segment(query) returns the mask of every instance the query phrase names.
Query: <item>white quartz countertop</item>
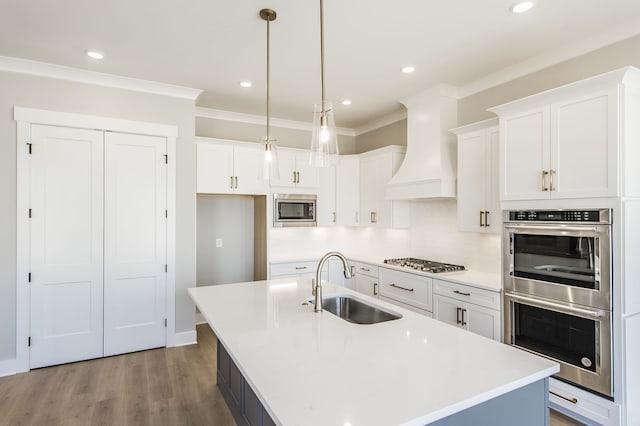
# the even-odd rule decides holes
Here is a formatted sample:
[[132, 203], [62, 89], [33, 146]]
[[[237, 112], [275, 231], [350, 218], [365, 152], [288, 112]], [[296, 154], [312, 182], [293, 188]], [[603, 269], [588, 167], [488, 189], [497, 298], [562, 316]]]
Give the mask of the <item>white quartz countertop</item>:
[[203, 315], [273, 419], [282, 425], [424, 425], [559, 372], [558, 364], [528, 353], [332, 284], [324, 284], [324, 298], [333, 293], [350, 294], [357, 298], [404, 315], [401, 319], [370, 325], [352, 324], [328, 312], [313, 313], [313, 303], [305, 304], [311, 289], [311, 278], [297, 278], [190, 288], [189, 293]]

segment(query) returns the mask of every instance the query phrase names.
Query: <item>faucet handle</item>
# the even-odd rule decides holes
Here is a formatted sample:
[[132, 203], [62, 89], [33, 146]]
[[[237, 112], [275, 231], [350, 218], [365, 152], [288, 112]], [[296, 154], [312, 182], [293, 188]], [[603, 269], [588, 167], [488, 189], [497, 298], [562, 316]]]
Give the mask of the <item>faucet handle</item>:
[[312, 289], [311, 294], [314, 296], [316, 296], [316, 282], [315, 278], [312, 278], [311, 282], [312, 284]]

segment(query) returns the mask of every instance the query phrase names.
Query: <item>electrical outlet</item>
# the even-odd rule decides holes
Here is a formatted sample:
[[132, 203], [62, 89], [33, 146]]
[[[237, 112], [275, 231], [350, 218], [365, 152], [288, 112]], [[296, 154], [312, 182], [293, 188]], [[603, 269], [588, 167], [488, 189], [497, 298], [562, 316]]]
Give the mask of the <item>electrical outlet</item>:
[[222, 240], [221, 238], [217, 238], [215, 242], [216, 244], [216, 248], [221, 248], [222, 246]]

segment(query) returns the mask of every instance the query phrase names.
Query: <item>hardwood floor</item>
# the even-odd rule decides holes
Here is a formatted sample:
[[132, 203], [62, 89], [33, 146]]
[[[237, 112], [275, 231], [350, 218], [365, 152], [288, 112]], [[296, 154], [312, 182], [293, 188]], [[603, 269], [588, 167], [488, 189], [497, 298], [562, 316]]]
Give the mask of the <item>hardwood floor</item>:
[[199, 345], [152, 350], [34, 370], [24, 374], [0, 378], [0, 425], [187, 425], [236, 425], [216, 385], [216, 340], [208, 325], [201, 325], [197, 327]]
[[[216, 385], [216, 339], [208, 325], [197, 325], [198, 345], [153, 350], [33, 370], [24, 374], [0, 378], [0, 425], [158, 425], [198, 425], [233, 426], [235, 423]], [[552, 411], [550, 426], [572, 426], [581, 424]]]

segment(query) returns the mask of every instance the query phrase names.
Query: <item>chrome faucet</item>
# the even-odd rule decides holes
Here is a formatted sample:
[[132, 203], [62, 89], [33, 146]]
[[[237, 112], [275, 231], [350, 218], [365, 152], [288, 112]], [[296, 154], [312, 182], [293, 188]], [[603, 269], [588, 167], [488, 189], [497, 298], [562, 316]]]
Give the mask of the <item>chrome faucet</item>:
[[331, 257], [338, 257], [342, 262], [344, 270], [344, 276], [348, 279], [352, 277], [351, 269], [345, 256], [338, 252], [328, 252], [323, 256], [319, 262], [316, 273], [315, 279], [312, 284], [312, 295], [315, 296], [314, 303], [314, 312], [320, 312], [323, 310], [322, 305], [322, 296], [321, 273], [323, 267], [325, 262]]

